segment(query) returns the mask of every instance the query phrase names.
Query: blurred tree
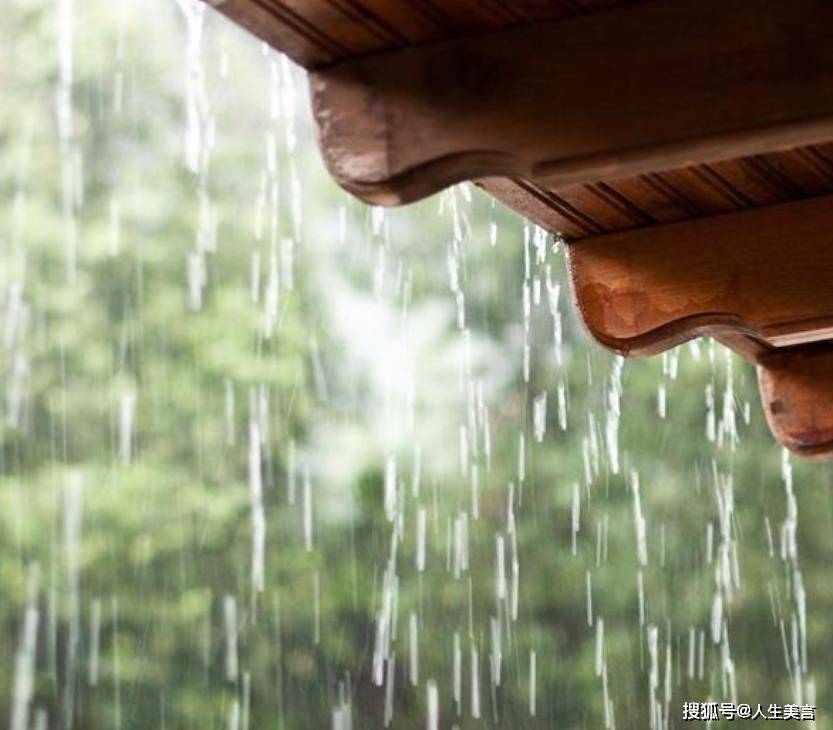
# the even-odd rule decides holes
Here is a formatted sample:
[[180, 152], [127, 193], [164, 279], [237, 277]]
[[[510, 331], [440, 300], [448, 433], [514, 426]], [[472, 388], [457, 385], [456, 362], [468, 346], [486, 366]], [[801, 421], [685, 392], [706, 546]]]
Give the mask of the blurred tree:
[[762, 424], [750, 369], [713, 342], [692, 343], [654, 360], [624, 364], [587, 341], [569, 305], [562, 244], [494, 205], [469, 184], [399, 212], [366, 208], [333, 187], [317, 156], [298, 70], [195, 2], [6, 0], [0, 34], [7, 61], [0, 66], [0, 417], [0, 714], [13, 729], [348, 727], [425, 727], [428, 680], [438, 682], [442, 727], [645, 728], [679, 726], [683, 700], [820, 703], [818, 727], [828, 727], [831, 519], [829, 467], [784, 460]]

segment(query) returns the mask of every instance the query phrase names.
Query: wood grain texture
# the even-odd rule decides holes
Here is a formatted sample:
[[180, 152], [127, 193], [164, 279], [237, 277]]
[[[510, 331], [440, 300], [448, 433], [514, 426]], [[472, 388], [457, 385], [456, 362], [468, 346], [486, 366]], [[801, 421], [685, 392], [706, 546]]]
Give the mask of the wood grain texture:
[[[695, 165], [555, 189], [537, 180], [490, 177], [482, 181], [482, 188], [536, 222], [570, 240], [620, 230], [626, 230], [833, 193], [833, 147], [828, 143], [791, 150], [780, 150], [733, 160]], [[469, 0], [448, 0], [441, 4], [424, 0], [225, 0], [216, 7], [306, 66], [320, 67], [361, 56], [480, 34], [502, 28], [624, 8], [636, 9], [637, 3], [629, 0], [524, 0], [510, 4]], [[450, 179], [465, 172], [459, 169], [461, 161], [447, 160]], [[411, 176], [424, 191], [433, 187], [421, 181], [419, 170]], [[385, 140], [385, 127], [370, 128], [379, 139]], [[505, 157], [494, 161], [503, 165]]]
[[[833, 4], [824, 0], [664, 0], [592, 15], [564, 19], [342, 63], [311, 75], [311, 90], [325, 159], [332, 174], [348, 190], [371, 203], [392, 204], [411, 201], [460, 180], [491, 176], [516, 177], [560, 193], [572, 186], [644, 175], [698, 163], [720, 162], [833, 139]], [[778, 176], [738, 166], [699, 170], [699, 185], [717, 201], [712, 207], [734, 208], [771, 202], [791, 193], [779, 189]], [[739, 196], [736, 189], [752, 180], [755, 188]], [[619, 211], [633, 226], [647, 221]]]
[[758, 367], [758, 375], [762, 402], [769, 426], [779, 443], [802, 456], [829, 458], [833, 457], [833, 347], [829, 343], [823, 346], [773, 354], [762, 360]]
[[[703, 165], [574, 187], [554, 191], [519, 178], [484, 178], [476, 183], [496, 198], [537, 224], [571, 242], [603, 233], [634, 229], [760, 207], [771, 204], [816, 197], [833, 193], [833, 155], [829, 144], [782, 151], [709, 165]], [[745, 168], [738, 173], [731, 172], [732, 168]]]
[[833, 334], [833, 286], [829, 285], [833, 266], [833, 196], [818, 198], [644, 229], [592, 237], [569, 245], [569, 265], [576, 303], [589, 332], [604, 345], [623, 354], [652, 354], [699, 335], [737, 332], [778, 348], [832, 338]]
[[356, 57], [457, 38], [468, 37], [509, 27], [609, 10], [613, 7], [630, 5], [640, 0], [495, 0], [203, 0], [306, 68], [319, 68]]

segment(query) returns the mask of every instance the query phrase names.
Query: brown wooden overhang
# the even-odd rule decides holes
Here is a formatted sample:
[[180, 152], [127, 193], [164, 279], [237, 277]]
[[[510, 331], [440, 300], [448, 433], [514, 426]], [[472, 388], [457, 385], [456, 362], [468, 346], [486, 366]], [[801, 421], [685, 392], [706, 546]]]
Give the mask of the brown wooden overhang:
[[499, 200], [568, 241], [574, 297], [589, 332], [606, 347], [628, 355], [651, 354], [703, 333], [713, 335], [757, 365], [768, 423], [781, 444], [805, 455], [833, 455], [833, 285], [833, 134], [833, 4], [827, 0], [512, 0], [215, 0], [209, 3], [308, 69], [314, 111], [326, 165], [340, 185], [367, 202], [400, 205], [464, 180], [473, 180]]

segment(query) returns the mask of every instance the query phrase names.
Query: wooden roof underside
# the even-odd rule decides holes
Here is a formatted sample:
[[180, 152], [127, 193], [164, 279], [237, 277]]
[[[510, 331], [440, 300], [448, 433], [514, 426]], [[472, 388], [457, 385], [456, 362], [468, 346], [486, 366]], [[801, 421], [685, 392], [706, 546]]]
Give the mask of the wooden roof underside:
[[[568, 240], [760, 207], [833, 193], [833, 142], [668, 170], [554, 190], [523, 179], [490, 180], [484, 187], [549, 230], [558, 231]], [[400, 0], [209, 0], [210, 4], [307, 69], [318, 69], [381, 53], [484, 34], [513, 27], [604, 12], [638, 4], [643, 0]]]
[[320, 68], [350, 59], [426, 44], [471, 36], [511, 27], [599, 12], [636, 3], [640, 0], [460, 0], [245, 0], [206, 0], [215, 8], [306, 68]]
[[549, 229], [558, 231], [569, 241], [607, 233], [711, 216], [779, 204], [833, 193], [833, 144], [821, 144], [730, 160], [696, 165], [627, 178], [552, 190], [525, 180], [493, 180], [484, 185], [510, 206], [514, 195], [526, 198], [512, 207], [523, 207], [527, 216]]

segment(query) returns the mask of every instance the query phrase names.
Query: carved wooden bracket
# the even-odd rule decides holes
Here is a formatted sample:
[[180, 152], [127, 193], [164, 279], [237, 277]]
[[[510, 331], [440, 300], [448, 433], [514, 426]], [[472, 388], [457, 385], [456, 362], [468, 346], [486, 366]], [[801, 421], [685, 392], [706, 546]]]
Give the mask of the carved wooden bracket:
[[775, 353], [762, 358], [758, 366], [759, 385], [764, 409], [769, 426], [779, 443], [795, 452], [806, 456], [830, 458], [833, 447], [833, 346], [828, 345], [791, 352]]
[[659, 352], [695, 336], [739, 332], [776, 348], [829, 339], [833, 331], [833, 196], [583, 239], [569, 247], [569, 262], [576, 302], [587, 328], [599, 342], [623, 354], [644, 355]]
[[817, 456], [833, 453], [833, 346], [808, 344], [830, 340], [833, 330], [833, 196], [585, 239], [569, 246], [569, 264], [575, 300], [587, 329], [601, 344], [626, 355], [652, 354], [702, 334], [714, 335], [758, 365], [761, 394], [769, 425], [779, 442], [798, 453]]
[[663, 0], [615, 10], [351, 60], [310, 73], [313, 106], [324, 156], [330, 172], [343, 187], [368, 202], [387, 204], [410, 202], [458, 181], [496, 175], [524, 178], [550, 189], [629, 176], [833, 139], [833, 4], [825, 0]]

